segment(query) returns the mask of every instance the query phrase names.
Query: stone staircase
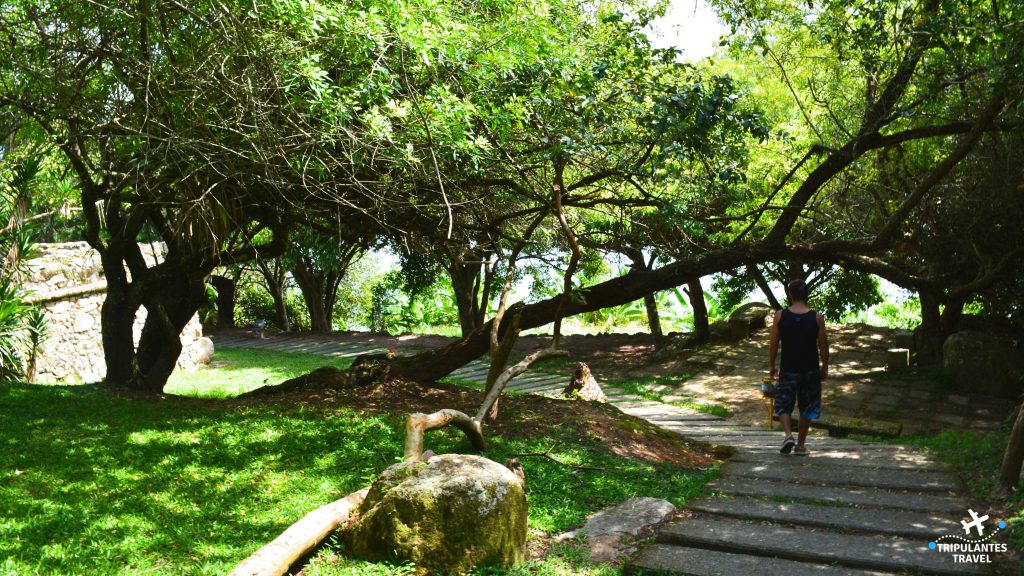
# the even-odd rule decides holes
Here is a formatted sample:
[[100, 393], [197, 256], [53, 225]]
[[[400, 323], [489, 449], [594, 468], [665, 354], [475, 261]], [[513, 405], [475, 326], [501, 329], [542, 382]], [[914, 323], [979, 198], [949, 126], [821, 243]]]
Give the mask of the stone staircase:
[[[687, 438], [730, 450], [732, 454], [716, 480], [707, 485], [704, 495], [688, 503], [678, 518], [662, 526], [653, 542], [642, 549], [625, 568], [627, 574], [651, 574], [769, 576], [899, 574], [965, 575], [991, 573], [990, 564], [957, 562], [951, 553], [931, 549], [929, 544], [944, 535], [964, 534], [959, 520], [968, 517], [968, 508], [984, 513], [982, 503], [971, 503], [957, 475], [925, 454], [905, 447], [852, 441], [813, 434], [807, 441], [811, 456], [779, 455], [782, 433], [736, 423], [720, 417], [682, 407], [645, 400], [611, 387], [603, 388], [611, 403], [623, 411]], [[384, 349], [368, 345], [280, 337], [269, 340], [217, 338], [217, 346], [268, 349], [339, 356], [352, 356]], [[568, 376], [533, 371], [511, 381], [508, 392], [557, 395], [568, 382]], [[487, 376], [487, 364], [477, 360], [449, 375], [451, 379], [482, 386]], [[987, 535], [996, 530], [993, 520], [985, 525]]]
[[923, 574], [950, 575], [990, 573], [988, 564], [957, 563], [951, 554], [930, 549], [929, 543], [946, 534], [964, 534], [959, 521], [968, 516], [967, 509], [981, 510], [981, 504], [971, 504], [958, 477], [945, 466], [912, 449], [817, 436], [808, 439], [809, 457], [778, 454], [782, 434], [705, 417], [675, 406], [623, 406], [622, 410], [686, 437], [734, 450], [717, 479], [707, 486], [704, 495], [688, 503], [681, 517], [661, 527], [653, 544], [648, 545], [627, 565], [627, 574], [746, 575], [858, 574]]

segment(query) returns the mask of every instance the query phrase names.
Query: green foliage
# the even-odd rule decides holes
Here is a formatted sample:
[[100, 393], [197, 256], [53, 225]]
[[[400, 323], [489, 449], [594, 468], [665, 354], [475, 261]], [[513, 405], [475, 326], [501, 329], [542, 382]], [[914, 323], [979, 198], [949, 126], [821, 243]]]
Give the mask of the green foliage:
[[921, 310], [920, 301], [916, 298], [911, 298], [894, 302], [890, 301], [886, 301], [876, 306], [871, 310], [872, 314], [880, 319], [883, 325], [889, 328], [902, 329], [915, 329], [921, 322]]
[[372, 288], [371, 308], [368, 320], [371, 330], [375, 331], [397, 333], [409, 332], [426, 327], [453, 326], [458, 324], [458, 314], [451, 293], [451, 284], [445, 276], [435, 276], [433, 283], [418, 287], [415, 292], [409, 292], [404, 279], [405, 269], [391, 271], [379, 278]]
[[41, 345], [47, 334], [49, 323], [44, 311], [40, 306], [30, 307], [25, 317], [25, 330], [26, 334], [25, 341], [27, 350], [26, 369], [26, 378], [28, 382], [34, 381], [36, 373], [36, 363], [41, 349]]
[[341, 330], [367, 329], [370, 325], [369, 320], [373, 304], [373, 288], [383, 275], [379, 263], [374, 257], [364, 256], [352, 262], [339, 286], [339, 297], [334, 310], [334, 324]]
[[23, 303], [22, 295], [18, 289], [13, 286], [9, 278], [2, 278], [0, 282], [0, 380], [13, 380], [21, 377], [24, 372], [22, 349], [24, 334], [24, 323], [29, 307]]
[[705, 291], [705, 297], [709, 304], [708, 312], [709, 318], [713, 318], [711, 311], [712, 305], [718, 310], [731, 310], [746, 302], [749, 295], [753, 292], [755, 287], [753, 282], [748, 276], [735, 273], [733, 274], [719, 274], [713, 278], [710, 291]]
[[19, 275], [25, 272], [23, 262], [33, 256], [35, 230], [27, 220], [29, 206], [34, 193], [38, 192], [42, 160], [38, 157], [29, 156], [12, 159], [0, 152], [0, 222], [6, 223], [0, 230], [0, 380], [18, 379], [26, 375], [33, 380], [37, 354], [46, 330], [46, 318], [40, 307], [27, 304], [24, 299], [26, 295], [19, 285]]
[[[276, 308], [274, 300], [263, 281], [254, 273], [247, 273], [242, 276], [236, 287], [235, 316], [237, 326], [253, 326], [257, 320], [265, 320], [268, 326], [275, 323], [277, 316]], [[300, 292], [290, 284], [285, 293], [285, 304], [289, 320], [294, 329], [305, 329], [309, 327], [310, 323], [307, 309]]]
[[882, 302], [882, 296], [879, 290], [879, 283], [876, 277], [869, 275], [840, 268], [830, 277], [828, 282], [812, 296], [810, 304], [828, 319], [842, 318], [848, 314], [864, 310]]

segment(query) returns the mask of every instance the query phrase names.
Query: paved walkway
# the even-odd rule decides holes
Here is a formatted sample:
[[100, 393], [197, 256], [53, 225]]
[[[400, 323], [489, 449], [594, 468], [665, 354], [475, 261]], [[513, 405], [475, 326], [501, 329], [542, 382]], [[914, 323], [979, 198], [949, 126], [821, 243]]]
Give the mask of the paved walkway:
[[[887, 371], [885, 365], [886, 349], [893, 346], [894, 331], [853, 325], [830, 325], [831, 374], [823, 389], [824, 415], [831, 422], [841, 418], [877, 423], [879, 429], [902, 425], [902, 435], [939, 428], [957, 427], [986, 432], [997, 428], [1016, 404], [997, 400], [983, 394], [971, 395], [944, 389], [931, 378]], [[765, 424], [765, 413], [761, 408], [759, 391], [756, 385], [767, 372], [768, 336], [762, 332], [759, 336], [737, 341], [709, 343], [665, 372], [663, 366], [655, 365], [642, 369], [638, 373], [697, 373], [693, 377], [681, 382], [662, 386], [658, 391], [664, 394], [665, 401], [702, 399], [726, 404], [736, 419], [748, 424]]]
[[[707, 486], [705, 495], [688, 503], [683, 515], [660, 529], [654, 542], [643, 549], [626, 568], [628, 573], [648, 572], [707, 576], [714, 575], [799, 575], [927, 574], [951, 575], [988, 573], [986, 564], [956, 562], [952, 554], [929, 549], [929, 543], [944, 535], [964, 535], [960, 520], [968, 517], [968, 508], [986, 514], [981, 504], [971, 503], [955, 473], [920, 452], [904, 447], [863, 443], [816, 434], [808, 439], [810, 457], [780, 456], [781, 434], [682, 407], [644, 400], [611, 387], [604, 387], [613, 404], [624, 412], [686, 437], [734, 450], [718, 478]], [[381, 349], [350, 343], [316, 342], [308, 338], [277, 338], [270, 340], [216, 338], [217, 346], [252, 348], [349, 356]], [[513, 392], [558, 394], [569, 378], [534, 371], [512, 381], [508, 389]], [[487, 374], [487, 364], [477, 360], [452, 374], [452, 378], [482, 386]], [[994, 531], [994, 518], [985, 524], [987, 535]]]

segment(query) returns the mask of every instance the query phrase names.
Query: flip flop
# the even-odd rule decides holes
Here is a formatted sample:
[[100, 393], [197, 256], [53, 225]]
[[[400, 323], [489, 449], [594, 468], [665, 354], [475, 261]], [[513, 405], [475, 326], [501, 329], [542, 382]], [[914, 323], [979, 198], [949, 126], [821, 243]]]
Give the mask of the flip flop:
[[809, 451], [806, 447], [807, 446], [797, 446], [794, 452], [794, 455], [799, 456], [808, 456], [810, 452]]
[[780, 450], [780, 454], [788, 454], [792, 451], [796, 444], [795, 440], [792, 436], [788, 436], [784, 442]]

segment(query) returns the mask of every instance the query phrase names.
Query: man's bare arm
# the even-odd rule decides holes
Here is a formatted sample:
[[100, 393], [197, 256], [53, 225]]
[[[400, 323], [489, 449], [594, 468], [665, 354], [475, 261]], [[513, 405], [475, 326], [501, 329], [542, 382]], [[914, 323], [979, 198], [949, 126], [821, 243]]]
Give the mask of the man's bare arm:
[[829, 367], [829, 348], [825, 320], [823, 314], [817, 313], [818, 333], [818, 345], [821, 364], [821, 375], [822, 381], [828, 377]]
[[776, 369], [776, 361], [779, 344], [779, 323], [781, 316], [781, 311], [777, 311], [774, 315], [770, 332], [769, 355], [769, 368], [770, 376], [774, 378], [777, 372]]

